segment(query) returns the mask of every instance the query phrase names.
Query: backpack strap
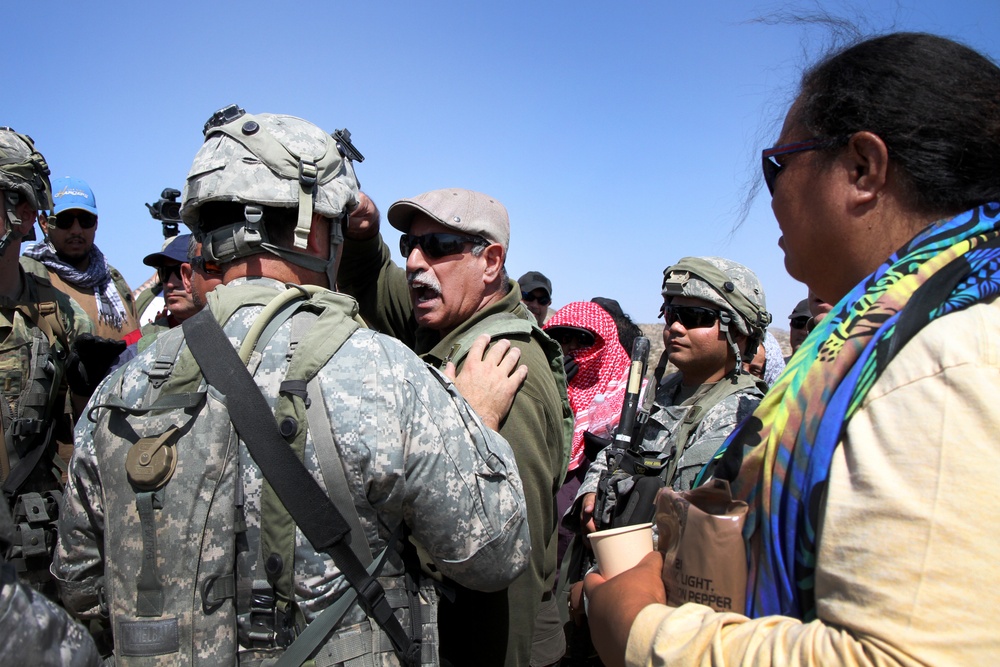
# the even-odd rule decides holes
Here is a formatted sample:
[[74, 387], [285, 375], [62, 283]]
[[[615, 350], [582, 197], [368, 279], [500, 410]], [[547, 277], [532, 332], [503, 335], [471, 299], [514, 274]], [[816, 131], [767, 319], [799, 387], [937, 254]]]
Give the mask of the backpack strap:
[[372, 561], [371, 551], [366, 539], [362, 539], [365, 535], [356, 506], [350, 493], [350, 488], [339, 452], [334, 440], [329, 416], [324, 403], [318, 378], [314, 377], [309, 383], [308, 391], [314, 398], [307, 403], [308, 432], [312, 433], [316, 453], [327, 490], [336, 506], [341, 510], [350, 527], [349, 541], [356, 556], [363, 565], [368, 567]]
[[387, 634], [404, 664], [417, 664], [420, 658], [420, 642], [407, 637], [386, 598], [384, 589], [364, 568], [345, 539], [351, 528], [332, 501], [289, 447], [279, 432], [269, 406], [219, 324], [206, 309], [181, 324], [189, 346], [207, 381], [227, 396], [240, 397], [227, 403], [234, 426], [266, 479], [314, 548], [329, 555], [358, 594], [364, 608]]

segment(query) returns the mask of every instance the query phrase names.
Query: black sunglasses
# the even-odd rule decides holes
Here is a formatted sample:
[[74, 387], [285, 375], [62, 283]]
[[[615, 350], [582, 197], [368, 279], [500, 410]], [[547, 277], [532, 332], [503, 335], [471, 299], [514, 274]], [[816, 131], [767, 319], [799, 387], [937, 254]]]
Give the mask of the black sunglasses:
[[582, 329], [556, 326], [545, 331], [555, 340], [562, 345], [567, 345], [572, 342], [576, 342], [578, 348], [586, 348], [595, 344], [596, 340], [594, 334], [588, 331]]
[[486, 246], [490, 243], [482, 237], [461, 235], [450, 233], [429, 233], [421, 235], [404, 234], [400, 237], [399, 246], [401, 254], [405, 259], [409, 256], [413, 249], [419, 246], [427, 256], [434, 259], [462, 252], [466, 244], [472, 244], [476, 246]]
[[551, 297], [547, 296], [535, 296], [532, 292], [528, 292], [522, 291], [521, 293], [522, 301], [527, 302], [537, 302], [543, 306], [548, 306], [551, 302]]
[[97, 223], [97, 217], [89, 212], [73, 210], [71, 211], [65, 211], [60, 213], [55, 216], [54, 226], [61, 230], [67, 230], [72, 227], [74, 220], [78, 221], [81, 229], [92, 229]]
[[180, 276], [180, 270], [181, 264], [170, 266], [163, 266], [157, 267], [157, 272], [159, 280], [162, 284], [166, 284], [174, 274], [179, 278]]
[[672, 325], [675, 321], [679, 321], [687, 329], [710, 327], [719, 319], [720, 312], [709, 308], [694, 306], [666, 305], [663, 310], [663, 315], [668, 327]]
[[805, 329], [808, 323], [811, 318], [810, 316], [798, 316], [790, 319], [790, 327], [793, 329]]
[[828, 138], [814, 138], [798, 142], [773, 147], [762, 150], [762, 169], [764, 180], [769, 192], [773, 196], [775, 183], [784, 166], [778, 162], [775, 158], [782, 155], [786, 155], [828, 147], [835, 145], [840, 140]]

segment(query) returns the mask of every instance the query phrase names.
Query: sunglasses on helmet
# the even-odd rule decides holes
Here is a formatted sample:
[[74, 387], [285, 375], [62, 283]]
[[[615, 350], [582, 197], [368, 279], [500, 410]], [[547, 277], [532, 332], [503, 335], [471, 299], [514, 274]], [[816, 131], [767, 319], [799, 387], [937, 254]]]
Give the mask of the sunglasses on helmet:
[[188, 259], [190, 264], [194, 270], [207, 275], [222, 275], [222, 271], [219, 265], [215, 263], [206, 261], [204, 257], [200, 255]]
[[521, 298], [523, 302], [537, 302], [543, 306], [547, 306], [551, 304], [551, 298], [547, 295], [537, 296], [530, 292], [521, 291]]
[[421, 235], [404, 234], [400, 237], [399, 248], [403, 257], [407, 258], [414, 249], [419, 246], [426, 256], [434, 259], [463, 252], [466, 244], [471, 244], [475, 246], [484, 246], [489, 245], [488, 241], [481, 237], [447, 233], [429, 233]]
[[687, 329], [703, 328], [712, 326], [719, 319], [720, 311], [708, 308], [696, 306], [666, 305], [663, 310], [663, 314], [667, 327], [678, 321]]
[[97, 223], [97, 217], [89, 212], [77, 210], [70, 210], [61, 212], [55, 216], [54, 225], [58, 230], [68, 230], [72, 227], [74, 220], [77, 221], [82, 229], [92, 229]]

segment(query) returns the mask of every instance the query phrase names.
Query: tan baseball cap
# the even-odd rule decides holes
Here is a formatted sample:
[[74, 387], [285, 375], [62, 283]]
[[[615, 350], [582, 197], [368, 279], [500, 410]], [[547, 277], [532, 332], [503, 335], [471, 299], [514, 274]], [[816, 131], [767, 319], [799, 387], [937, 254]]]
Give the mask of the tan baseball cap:
[[501, 244], [505, 251], [508, 249], [510, 233], [509, 218], [505, 207], [498, 201], [488, 195], [466, 189], [450, 188], [431, 191], [413, 197], [397, 201], [388, 208], [387, 217], [391, 225], [404, 233], [408, 233], [415, 213], [423, 213], [445, 226], [464, 233], [481, 236], [491, 242]]

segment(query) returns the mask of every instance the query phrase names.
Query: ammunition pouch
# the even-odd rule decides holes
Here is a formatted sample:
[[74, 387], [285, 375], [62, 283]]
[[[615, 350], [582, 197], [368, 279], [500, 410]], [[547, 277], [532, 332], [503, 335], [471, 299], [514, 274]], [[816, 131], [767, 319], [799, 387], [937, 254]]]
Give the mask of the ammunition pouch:
[[58, 517], [58, 510], [62, 497], [61, 491], [53, 491], [24, 493], [18, 497], [13, 510], [15, 530], [13, 542], [6, 560], [14, 565], [20, 579], [37, 590], [49, 594], [54, 593], [53, 579], [49, 569], [51, 554], [56, 542], [56, 521]]

